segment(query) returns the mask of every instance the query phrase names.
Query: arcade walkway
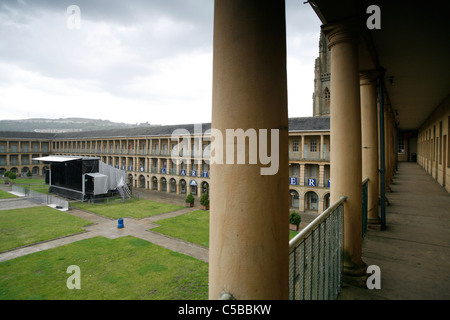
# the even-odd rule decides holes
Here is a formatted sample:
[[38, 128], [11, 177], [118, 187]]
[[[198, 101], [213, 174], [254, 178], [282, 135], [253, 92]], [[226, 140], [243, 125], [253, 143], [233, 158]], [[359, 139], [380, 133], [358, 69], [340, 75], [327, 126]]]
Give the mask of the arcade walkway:
[[369, 265], [378, 265], [381, 270], [381, 290], [368, 290], [365, 285], [365, 280], [353, 278], [346, 278], [338, 300], [369, 299], [377, 299], [406, 300], [415, 299], [426, 300], [431, 299], [435, 300], [450, 299], [450, 195], [430, 176], [416, 163], [399, 163], [398, 171], [391, 186], [392, 192], [386, 194], [390, 204], [387, 208], [386, 217], [387, 228], [383, 231], [369, 230], [363, 242], [363, 260]]

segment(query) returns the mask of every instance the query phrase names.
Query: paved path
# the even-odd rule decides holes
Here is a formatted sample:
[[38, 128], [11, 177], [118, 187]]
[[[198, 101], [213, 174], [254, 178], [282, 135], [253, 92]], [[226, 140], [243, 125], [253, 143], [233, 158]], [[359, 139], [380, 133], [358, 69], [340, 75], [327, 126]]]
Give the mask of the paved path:
[[[0, 262], [10, 260], [25, 255], [44, 250], [50, 249], [93, 237], [102, 236], [111, 239], [127, 236], [132, 236], [140, 238], [170, 250], [191, 256], [208, 263], [208, 248], [164, 235], [152, 231], [150, 230], [158, 226], [157, 221], [185, 214], [200, 209], [197, 207], [192, 208], [187, 208], [139, 220], [131, 218], [124, 218], [124, 229], [117, 229], [118, 220], [114, 220], [82, 210], [76, 209], [69, 210], [68, 213], [83, 219], [93, 222], [93, 224], [83, 228], [86, 232], [81, 233], [47, 241], [11, 250], [6, 252], [0, 253]], [[34, 206], [32, 202], [23, 199], [17, 200], [15, 199], [9, 202], [21, 202], [21, 207], [26, 206], [26, 201], [30, 206]], [[2, 201], [1, 206], [12, 206], [6, 201]]]
[[450, 194], [430, 176], [416, 163], [405, 163], [401, 162], [393, 184], [391, 185], [392, 193], [386, 193], [390, 204], [387, 208], [386, 217], [387, 228], [383, 231], [369, 230], [363, 244], [363, 260], [369, 265], [378, 265], [381, 270], [381, 290], [367, 290], [365, 280], [360, 282], [355, 279], [348, 278], [341, 292], [339, 299], [344, 300], [362, 299], [419, 300], [450, 300]]

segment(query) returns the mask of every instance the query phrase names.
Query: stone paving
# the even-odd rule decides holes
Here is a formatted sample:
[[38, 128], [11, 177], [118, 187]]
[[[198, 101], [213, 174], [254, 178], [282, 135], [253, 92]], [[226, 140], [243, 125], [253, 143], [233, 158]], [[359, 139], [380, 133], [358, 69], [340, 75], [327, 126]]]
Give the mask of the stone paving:
[[[126, 236], [132, 236], [140, 238], [170, 250], [191, 256], [205, 262], [208, 262], [208, 248], [164, 235], [151, 231], [151, 229], [158, 227], [157, 221], [185, 214], [200, 209], [197, 207], [186, 208], [155, 216], [138, 220], [133, 218], [123, 218], [125, 227], [122, 229], [117, 228], [118, 221], [82, 210], [76, 209], [70, 209], [67, 213], [92, 222], [93, 224], [82, 228], [87, 231], [81, 233], [63, 237], [30, 245], [0, 253], [0, 262], [9, 260], [32, 253], [50, 249], [93, 237], [102, 236], [110, 239], [114, 239]], [[29, 207], [36, 206], [36, 204], [23, 198], [15, 198], [0, 201], [0, 210]], [[163, 200], [165, 199], [156, 199], [151, 193], [141, 194], [145, 199], [151, 197], [153, 201]], [[181, 196], [171, 201], [180, 205]]]

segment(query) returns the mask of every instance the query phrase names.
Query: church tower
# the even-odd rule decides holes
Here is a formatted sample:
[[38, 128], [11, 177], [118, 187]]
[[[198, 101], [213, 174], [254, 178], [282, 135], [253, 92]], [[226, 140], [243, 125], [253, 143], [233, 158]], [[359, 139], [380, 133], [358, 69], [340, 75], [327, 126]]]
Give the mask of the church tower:
[[319, 56], [315, 62], [315, 78], [314, 83], [313, 106], [313, 116], [330, 116], [330, 98], [331, 94], [330, 89], [330, 70], [331, 66], [330, 53], [328, 49], [328, 40], [322, 32], [320, 36], [319, 47]]

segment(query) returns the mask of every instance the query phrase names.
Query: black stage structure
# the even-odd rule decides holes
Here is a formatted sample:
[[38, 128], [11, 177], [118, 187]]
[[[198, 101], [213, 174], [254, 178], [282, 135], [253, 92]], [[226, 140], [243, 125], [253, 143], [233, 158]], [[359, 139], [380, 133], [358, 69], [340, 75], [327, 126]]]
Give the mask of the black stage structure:
[[107, 165], [99, 160], [101, 158], [90, 157], [52, 156], [36, 158], [32, 159], [50, 164], [50, 170], [47, 172], [46, 181], [49, 185], [49, 192], [71, 199], [84, 201], [85, 200], [100, 198], [115, 195], [120, 193], [118, 189], [126, 187], [126, 172]]

